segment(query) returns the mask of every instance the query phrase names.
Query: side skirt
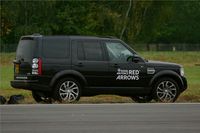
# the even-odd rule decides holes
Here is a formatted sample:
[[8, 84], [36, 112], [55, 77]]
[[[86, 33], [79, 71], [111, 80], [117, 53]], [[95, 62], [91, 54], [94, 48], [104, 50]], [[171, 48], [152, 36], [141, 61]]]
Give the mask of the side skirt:
[[123, 96], [127, 96], [142, 95], [147, 95], [151, 94], [151, 88], [137, 87], [88, 87], [83, 89], [82, 94], [84, 96], [90, 96], [104, 94], [111, 94]]

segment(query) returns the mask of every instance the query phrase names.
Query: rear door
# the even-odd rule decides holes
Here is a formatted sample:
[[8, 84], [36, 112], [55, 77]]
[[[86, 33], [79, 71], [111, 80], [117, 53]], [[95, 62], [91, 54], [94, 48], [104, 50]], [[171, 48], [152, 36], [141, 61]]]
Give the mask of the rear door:
[[105, 51], [104, 53], [103, 47], [100, 41], [96, 40], [72, 40], [72, 59], [73, 69], [80, 72], [85, 77], [88, 82], [88, 85], [91, 87], [102, 87], [107, 85], [108, 63], [106, 60], [105, 55]]
[[16, 79], [27, 79], [27, 77], [25, 76], [31, 75], [32, 70], [31, 65], [32, 65], [32, 61], [33, 57], [37, 56], [37, 53], [38, 55], [36, 48], [37, 50], [37, 40], [33, 39], [35, 38], [29, 37], [23, 37], [19, 42], [16, 53], [16, 59], [14, 61], [14, 74]]

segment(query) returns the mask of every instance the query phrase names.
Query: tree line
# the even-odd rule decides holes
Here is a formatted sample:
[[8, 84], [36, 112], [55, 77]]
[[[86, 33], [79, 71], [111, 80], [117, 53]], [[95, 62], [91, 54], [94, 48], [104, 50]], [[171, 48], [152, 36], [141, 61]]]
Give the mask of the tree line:
[[200, 1], [163, 1], [151, 0], [145, 1], [133, 0], [115, 1], [103, 0], [101, 1], [97, 0], [81, 1], [71, 0], [67, 1], [65, 0], [31, 1], [27, 0], [11, 1], [2, 0], [0, 9], [1, 11], [1, 51], [14, 51], [20, 37], [21, 36], [35, 33], [39, 33], [43, 35], [77, 35], [112, 36], [119, 38], [132, 45], [143, 47], [150, 50], [150, 44], [160, 44], [162, 43], [167, 45], [174, 44], [184, 44], [184, 47], [198, 46], [200, 49]]

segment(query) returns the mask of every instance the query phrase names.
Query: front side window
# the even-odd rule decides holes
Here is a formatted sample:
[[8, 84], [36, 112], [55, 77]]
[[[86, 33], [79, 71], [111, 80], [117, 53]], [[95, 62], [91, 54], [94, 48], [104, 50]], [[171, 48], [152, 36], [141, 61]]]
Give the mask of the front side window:
[[118, 42], [106, 42], [105, 45], [106, 43], [107, 52], [108, 50], [109, 60], [112, 62], [127, 62], [127, 58], [130, 56], [133, 56], [133, 53], [132, 53], [122, 44]]

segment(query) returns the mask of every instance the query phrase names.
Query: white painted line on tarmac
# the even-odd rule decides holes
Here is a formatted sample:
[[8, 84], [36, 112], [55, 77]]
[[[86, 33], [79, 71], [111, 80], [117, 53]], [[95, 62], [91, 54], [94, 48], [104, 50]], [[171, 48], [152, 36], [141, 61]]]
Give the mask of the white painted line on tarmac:
[[8, 107], [10, 106], [15, 107], [13, 106], [21, 107], [19, 106], [23, 107], [28, 106], [26, 107], [35, 106], [42, 106], [40, 107], [45, 106], [43, 107], [47, 106], [51, 107], [52, 106], [112, 106], [121, 105], [119, 106], [124, 105], [133, 105], [131, 106], [138, 105], [200, 105], [200, 103], [108, 103], [92, 104], [86, 103], [88, 104], [83, 103], [85, 104], [14, 104], [6, 105], [8, 104], [0, 105], [0, 107]]

